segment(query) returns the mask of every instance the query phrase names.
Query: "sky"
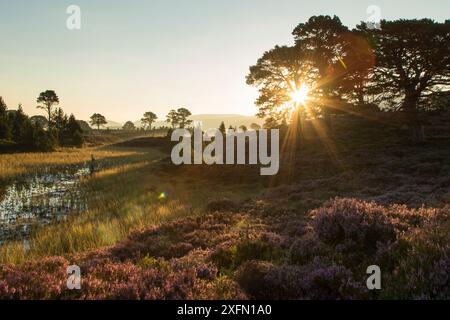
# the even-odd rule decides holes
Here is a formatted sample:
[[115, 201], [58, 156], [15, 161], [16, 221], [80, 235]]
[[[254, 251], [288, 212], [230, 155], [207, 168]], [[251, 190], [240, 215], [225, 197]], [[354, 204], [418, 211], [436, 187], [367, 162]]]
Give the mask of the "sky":
[[[293, 44], [291, 33], [297, 24], [307, 21], [310, 16], [322, 14], [338, 15], [344, 24], [351, 28], [360, 22], [368, 20], [367, 8], [371, 5], [378, 5], [382, 19], [415, 18], [431, 18], [441, 22], [449, 18], [450, 0], [405, 0], [387, 1], [367, 0], [315, 1], [288, 0], [65, 0], [0, 0], [0, 92], [10, 109], [16, 109], [21, 102], [25, 112], [31, 115], [43, 113], [36, 109], [36, 99], [40, 92], [51, 89], [56, 91], [60, 99], [60, 106], [68, 113], [73, 113], [77, 118], [87, 120], [94, 112], [104, 114], [107, 119], [121, 122], [140, 119], [144, 112], [153, 110], [162, 120], [170, 108], [187, 107], [194, 114], [235, 114], [252, 115], [257, 112], [254, 103], [258, 91], [244, 83], [248, 70], [264, 52], [277, 45]], [[69, 30], [65, 24], [70, 15], [65, 12], [70, 5], [77, 5], [81, 10], [81, 30]]]

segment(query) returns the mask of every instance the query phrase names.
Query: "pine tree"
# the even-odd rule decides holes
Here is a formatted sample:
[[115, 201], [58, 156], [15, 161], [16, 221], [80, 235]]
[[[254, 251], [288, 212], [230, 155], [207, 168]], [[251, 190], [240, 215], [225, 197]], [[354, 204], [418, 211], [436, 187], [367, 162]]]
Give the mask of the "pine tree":
[[24, 124], [28, 119], [28, 118], [23, 111], [22, 105], [20, 103], [17, 111], [10, 112], [8, 115], [9, 122], [11, 126], [12, 140], [18, 143], [21, 143], [21, 133], [22, 127]]
[[72, 113], [68, 119], [66, 124], [64, 128], [62, 136], [63, 136], [62, 145], [69, 146], [73, 146], [80, 147], [82, 146], [84, 142], [84, 138], [81, 127], [77, 121], [74, 115]]
[[219, 131], [223, 133], [221, 134], [225, 134], [226, 133], [226, 129], [224, 121], [222, 121], [219, 127]]
[[2, 97], [0, 97], [0, 140], [9, 140], [11, 137], [11, 130], [7, 115], [7, 107]]

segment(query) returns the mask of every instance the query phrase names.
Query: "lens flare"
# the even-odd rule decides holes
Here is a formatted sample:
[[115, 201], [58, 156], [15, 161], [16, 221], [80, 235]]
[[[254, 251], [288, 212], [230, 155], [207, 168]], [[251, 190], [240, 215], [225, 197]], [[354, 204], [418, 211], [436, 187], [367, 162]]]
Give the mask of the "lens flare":
[[159, 200], [163, 200], [167, 198], [168, 197], [168, 193], [164, 191], [165, 192], [161, 192], [158, 197]]
[[294, 88], [292, 92], [290, 94], [291, 99], [296, 103], [300, 104], [304, 104], [308, 98], [309, 89], [307, 85], [305, 84], [301, 84], [300, 88], [295, 88], [297, 87], [293, 86]]

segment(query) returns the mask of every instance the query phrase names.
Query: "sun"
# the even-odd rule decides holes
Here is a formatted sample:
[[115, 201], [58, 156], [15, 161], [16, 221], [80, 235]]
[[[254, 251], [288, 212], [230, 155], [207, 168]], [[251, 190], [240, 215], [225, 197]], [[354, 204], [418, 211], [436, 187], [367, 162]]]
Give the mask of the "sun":
[[306, 100], [308, 99], [309, 89], [307, 85], [305, 84], [301, 84], [300, 88], [298, 88], [294, 87], [294, 89], [290, 94], [290, 96], [293, 102], [294, 102], [297, 104], [305, 104]]

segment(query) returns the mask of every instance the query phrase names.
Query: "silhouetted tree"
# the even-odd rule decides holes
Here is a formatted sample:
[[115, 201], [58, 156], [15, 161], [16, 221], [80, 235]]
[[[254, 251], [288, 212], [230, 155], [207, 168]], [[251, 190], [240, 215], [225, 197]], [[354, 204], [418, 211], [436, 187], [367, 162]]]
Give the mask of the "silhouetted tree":
[[127, 121], [123, 126], [123, 130], [135, 130], [136, 128], [133, 122], [129, 121]]
[[22, 105], [20, 103], [16, 111], [10, 111], [8, 114], [9, 122], [11, 125], [12, 137], [13, 141], [14, 141], [20, 144], [22, 141], [21, 132], [25, 122], [29, 121], [28, 117], [27, 116], [23, 111]]
[[7, 107], [2, 97], [0, 97], [0, 139], [10, 140], [11, 136], [11, 130], [7, 115]]
[[312, 68], [307, 49], [300, 47], [277, 46], [271, 50], [264, 53], [262, 57], [258, 60], [256, 65], [250, 67], [250, 72], [246, 79], [248, 84], [259, 88], [259, 96], [255, 102], [259, 110], [257, 116], [262, 119], [270, 117], [271, 121], [275, 121], [279, 123], [283, 122], [290, 118], [293, 112], [297, 112], [299, 107], [292, 98], [292, 94], [298, 90], [302, 84], [306, 84], [312, 87], [311, 83], [315, 78], [315, 70]]
[[188, 109], [184, 108], [181, 108], [177, 109], [178, 120], [180, 128], [184, 128], [190, 125], [194, 121], [187, 119], [191, 116], [191, 112]]
[[[36, 124], [33, 124], [28, 117], [23, 111], [22, 106], [19, 104], [18, 110], [13, 110], [8, 113], [8, 119], [11, 125], [12, 131], [12, 138], [20, 150], [21, 149], [30, 149], [44, 151], [48, 151], [53, 150], [54, 146], [56, 146], [57, 142], [56, 138], [52, 130], [45, 132], [42, 127]], [[36, 134], [37, 131], [40, 134]]]
[[218, 129], [219, 129], [220, 133], [221, 131], [223, 135], [224, 134], [226, 133], [226, 127], [224, 122], [222, 121]]
[[56, 140], [55, 136], [51, 134], [52, 133], [48, 131], [46, 132], [40, 125], [36, 124], [32, 127], [33, 132], [32, 133], [32, 144], [31, 148], [35, 150], [44, 151], [52, 151], [54, 148], [56, 144]]
[[52, 115], [52, 120], [54, 125], [54, 129], [56, 129], [58, 133], [61, 133], [67, 125], [68, 121], [68, 117], [67, 116], [64, 112], [62, 108], [56, 108]]
[[371, 44], [363, 33], [358, 30], [354, 30], [350, 33], [347, 33], [341, 36], [343, 47], [343, 55], [339, 61], [334, 66], [334, 73], [336, 77], [335, 87], [338, 91], [338, 94], [348, 103], [352, 104], [357, 107], [366, 107], [371, 101], [367, 100], [373, 96], [370, 90], [370, 85], [373, 80], [373, 73], [376, 61], [375, 53]]
[[[51, 151], [57, 144], [57, 134], [58, 132], [55, 127], [45, 131], [40, 121], [32, 121], [23, 111], [22, 105], [20, 103], [17, 110], [6, 110], [6, 106], [1, 98], [0, 101], [0, 130], [5, 127], [1, 125], [6, 123], [7, 133], [7, 137], [3, 134], [0, 139], [10, 140], [3, 143], [7, 150], [28, 150]], [[38, 116], [40, 117], [47, 121], [43, 116]], [[40, 119], [41, 118], [36, 118], [33, 120]]]
[[107, 124], [106, 118], [102, 115], [97, 113], [95, 113], [91, 116], [90, 120], [91, 118], [90, 124], [94, 126], [97, 126], [97, 129], [100, 130], [100, 126], [105, 126], [103, 125]]
[[368, 35], [374, 44], [377, 57], [377, 65], [375, 71], [373, 85], [380, 101], [387, 102], [397, 110], [401, 110], [405, 113], [411, 133], [411, 140], [416, 143], [425, 141], [425, 137], [419, 109], [422, 101], [435, 92], [450, 90], [450, 21], [441, 24], [428, 19], [421, 20], [409, 20], [381, 21], [381, 29], [368, 29], [364, 23], [358, 28]]
[[278, 128], [279, 124], [277, 120], [271, 117], [269, 117], [265, 119], [264, 128], [267, 129], [273, 129]]
[[179, 116], [176, 110], [172, 109], [173, 110], [170, 110], [166, 117], [166, 122], [170, 124], [172, 128], [175, 128], [179, 123]]
[[157, 116], [155, 113], [151, 112], [146, 112], [141, 120], [141, 121], [145, 129], [148, 125], [148, 129], [151, 130], [152, 126], [153, 123], [157, 120]]
[[0, 96], [0, 115], [2, 115], [6, 114], [7, 108], [7, 106], [3, 99], [4, 98]]
[[42, 109], [46, 111], [48, 116], [48, 121], [49, 127], [51, 126], [51, 122], [52, 112], [54, 106], [59, 104], [59, 99], [55, 91], [51, 90], [47, 90], [47, 91], [40, 93], [39, 97], [37, 99], [37, 103], [41, 104], [37, 106], [38, 109]]
[[336, 68], [335, 66], [342, 63], [342, 58], [345, 57], [346, 41], [346, 37], [349, 33], [348, 28], [341, 23], [340, 19], [336, 16], [313, 16], [305, 23], [301, 23], [294, 29], [293, 33], [296, 47], [306, 51], [310, 61], [312, 62], [315, 72], [315, 88], [314, 92], [317, 102], [321, 107], [323, 115], [329, 125], [329, 120], [330, 108], [337, 107], [332, 103], [336, 95], [336, 91], [341, 81], [342, 72], [336, 73]]
[[82, 146], [84, 142], [84, 138], [82, 129], [78, 122], [73, 114], [71, 114], [64, 129], [63, 130], [63, 144], [67, 146], [73, 146], [80, 147]]
[[261, 126], [260, 125], [256, 123], [252, 123], [250, 126], [251, 129], [257, 131], [261, 129]]
[[248, 126], [243, 125], [239, 126], [239, 129], [244, 132], [245, 132], [249, 129], [246, 127]]

